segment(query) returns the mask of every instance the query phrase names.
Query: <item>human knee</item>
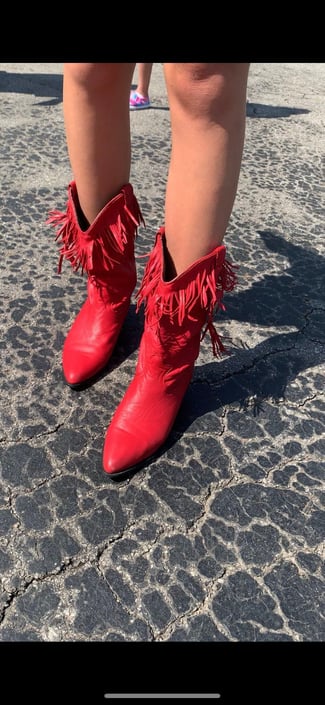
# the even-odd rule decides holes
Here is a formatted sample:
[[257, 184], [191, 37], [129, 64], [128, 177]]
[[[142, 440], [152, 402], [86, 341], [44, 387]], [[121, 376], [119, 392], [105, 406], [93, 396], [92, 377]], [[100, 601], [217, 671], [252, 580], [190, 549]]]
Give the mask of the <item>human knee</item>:
[[[66, 63], [64, 66], [64, 75], [81, 88], [88, 91], [97, 91], [109, 86], [112, 83], [117, 83], [121, 77], [121, 81], [129, 65], [127, 64], [105, 63]], [[133, 71], [130, 64], [129, 72]]]
[[172, 97], [186, 113], [193, 117], [215, 116], [232, 110], [245, 91], [248, 69], [248, 64], [231, 64], [185, 63], [166, 65], [165, 71], [168, 89]]

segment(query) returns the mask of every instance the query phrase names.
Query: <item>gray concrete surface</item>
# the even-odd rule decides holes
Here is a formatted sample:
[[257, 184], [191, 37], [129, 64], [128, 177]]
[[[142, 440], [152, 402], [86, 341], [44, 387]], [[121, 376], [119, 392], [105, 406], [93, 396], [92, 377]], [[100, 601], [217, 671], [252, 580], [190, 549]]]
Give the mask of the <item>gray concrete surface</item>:
[[[61, 350], [66, 331], [85, 298], [85, 280], [64, 264], [61, 277], [57, 275], [58, 254], [52, 231], [45, 223], [49, 209], [65, 207], [66, 187], [71, 177], [65, 141], [62, 111], [62, 65], [53, 63], [0, 64], [1, 291], [0, 308], [1, 352], [0, 457], [0, 642], [319, 642], [324, 641], [324, 357], [325, 350], [324, 229], [325, 64], [294, 63], [252, 64], [249, 76], [246, 141], [238, 194], [226, 239], [229, 257], [240, 266], [238, 288], [225, 298], [226, 312], [218, 315], [218, 331], [231, 338], [231, 356], [215, 361], [207, 338], [203, 341], [193, 380], [166, 448], [158, 459], [127, 482], [108, 483], [100, 462], [105, 429], [134, 372], [142, 322], [133, 304], [106, 376], [87, 390], [77, 393], [64, 384], [61, 371]], [[148, 253], [162, 219], [170, 140], [169, 114], [161, 64], [155, 64], [150, 89], [152, 109], [131, 114], [133, 150], [132, 181], [146, 221], [137, 238], [137, 256]], [[138, 257], [139, 280], [145, 259]]]

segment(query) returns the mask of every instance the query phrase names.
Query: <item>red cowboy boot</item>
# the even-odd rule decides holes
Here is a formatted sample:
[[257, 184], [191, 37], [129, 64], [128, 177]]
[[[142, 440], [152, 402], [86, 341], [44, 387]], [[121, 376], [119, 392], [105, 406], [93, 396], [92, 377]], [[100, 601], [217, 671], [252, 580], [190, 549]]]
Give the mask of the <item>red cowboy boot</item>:
[[213, 324], [213, 313], [222, 306], [223, 292], [232, 290], [236, 283], [234, 268], [225, 258], [226, 249], [224, 245], [220, 245], [207, 255], [198, 260], [184, 272], [170, 281], [164, 281], [164, 265], [165, 233], [162, 227], [157, 234], [155, 246], [150, 256], [137, 297], [137, 309], [145, 301], [145, 323], [135, 375], [114, 415], [106, 434], [103, 452], [103, 468], [114, 479], [137, 469], [156, 452], [168, 437], [192, 377], [195, 361], [199, 353], [200, 343], [207, 330], [211, 336], [214, 356], [227, 352]]
[[63, 371], [66, 382], [74, 389], [95, 378], [106, 367], [127, 314], [133, 290], [136, 284], [136, 269], [134, 253], [134, 242], [139, 224], [144, 222], [136, 199], [131, 184], [125, 185], [121, 190], [102, 210], [88, 229], [84, 230], [80, 227], [81, 211], [75, 182], [71, 182], [68, 188], [68, 200], [66, 213], [52, 211], [47, 222], [53, 225], [57, 230], [56, 238], [61, 244], [58, 270], [60, 274], [63, 258], [67, 259], [75, 272], [79, 269], [88, 275], [87, 288], [88, 296], [72, 325], [64, 344], [62, 357]]

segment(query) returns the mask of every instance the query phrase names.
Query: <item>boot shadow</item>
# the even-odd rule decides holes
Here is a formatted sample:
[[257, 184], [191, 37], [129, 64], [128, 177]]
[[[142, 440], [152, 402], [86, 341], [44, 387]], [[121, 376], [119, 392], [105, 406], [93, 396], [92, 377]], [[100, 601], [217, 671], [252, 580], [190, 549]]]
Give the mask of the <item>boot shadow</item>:
[[270, 274], [254, 283], [247, 291], [229, 293], [225, 301], [226, 311], [223, 318], [264, 326], [294, 326], [297, 330], [289, 332], [279, 332], [251, 348], [239, 340], [230, 350], [231, 356], [238, 356], [240, 361], [233, 372], [229, 372], [229, 360], [214, 361], [203, 365], [196, 365], [192, 381], [186, 393], [169, 440], [168, 449], [200, 418], [235, 403], [245, 412], [257, 415], [263, 413], [263, 401], [284, 399], [288, 385], [303, 371], [323, 364], [325, 360], [325, 275], [324, 257], [313, 250], [289, 243], [280, 235], [270, 231], [260, 231], [259, 234], [267, 250], [286, 257], [290, 265], [280, 274]]

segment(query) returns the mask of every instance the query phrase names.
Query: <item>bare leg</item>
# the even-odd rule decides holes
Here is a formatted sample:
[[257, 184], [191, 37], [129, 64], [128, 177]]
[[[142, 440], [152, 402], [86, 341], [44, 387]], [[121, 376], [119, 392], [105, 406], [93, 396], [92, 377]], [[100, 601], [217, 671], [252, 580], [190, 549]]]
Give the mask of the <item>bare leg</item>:
[[129, 94], [135, 63], [64, 63], [64, 76], [63, 107], [68, 151], [72, 170], [77, 187], [80, 204], [86, 220], [91, 224], [99, 212], [107, 203], [129, 181], [131, 152], [129, 105]]
[[137, 93], [146, 98], [150, 97], [149, 96], [149, 88], [153, 63], [138, 63], [138, 80], [136, 90]]
[[245, 134], [246, 93], [249, 64], [234, 63], [222, 64], [207, 64], [173, 63], [164, 65], [165, 77], [170, 109], [172, 134], [172, 147], [166, 195], [165, 220], [167, 246], [170, 257], [167, 274], [169, 279], [186, 270], [189, 265], [222, 243], [231, 213], [237, 189]]

